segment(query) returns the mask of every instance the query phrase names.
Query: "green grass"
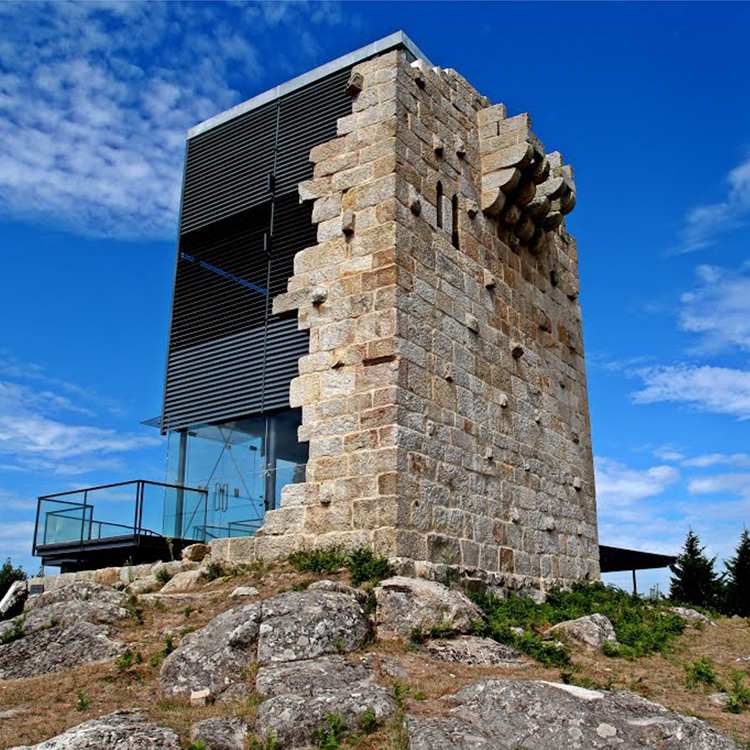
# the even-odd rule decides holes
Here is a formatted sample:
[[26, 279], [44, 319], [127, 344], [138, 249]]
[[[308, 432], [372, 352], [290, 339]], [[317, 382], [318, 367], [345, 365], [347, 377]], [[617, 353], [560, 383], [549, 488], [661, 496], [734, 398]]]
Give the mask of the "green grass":
[[157, 570], [155, 576], [156, 580], [163, 585], [170, 581], [173, 576], [166, 567], [162, 567]]
[[78, 689], [76, 693], [76, 701], [75, 705], [77, 711], [82, 712], [86, 710], [90, 706], [91, 700], [82, 689]]
[[312, 739], [316, 747], [322, 750], [335, 750], [340, 747], [341, 743], [348, 733], [346, 725], [342, 717], [337, 714], [328, 714], [320, 726], [315, 729], [312, 734]]
[[728, 698], [726, 706], [726, 710], [731, 713], [741, 714], [745, 709], [750, 708], [750, 688], [746, 683], [746, 676], [744, 672], [740, 670], [732, 670], [730, 677], [732, 685], [724, 689]]
[[25, 632], [24, 624], [25, 620], [25, 616], [20, 614], [13, 622], [13, 626], [0, 636], [0, 645], [4, 645], [12, 642], [24, 636]]
[[320, 574], [335, 573], [342, 569], [346, 569], [350, 572], [352, 585], [358, 586], [364, 583], [377, 584], [383, 579], [393, 575], [394, 571], [387, 558], [375, 555], [369, 548], [358, 548], [350, 552], [338, 547], [330, 547], [321, 549], [309, 550], [301, 550], [289, 556], [289, 561], [299, 572], [308, 572]]
[[[612, 622], [619, 644], [605, 645], [605, 655], [635, 659], [650, 653], [668, 651], [673, 641], [685, 629], [685, 622], [680, 617], [669, 611], [666, 604], [640, 599], [620, 590], [597, 583], [577, 583], [568, 591], [557, 589], [550, 592], [545, 603], [538, 603], [527, 597], [498, 598], [492, 595], [475, 595], [474, 599], [487, 617], [487, 622], [475, 623], [474, 632], [512, 646], [545, 664], [563, 667], [570, 663], [568, 650], [543, 639], [541, 635], [545, 629], [557, 623], [596, 613], [604, 614]], [[512, 632], [514, 627], [524, 628], [523, 635]]]

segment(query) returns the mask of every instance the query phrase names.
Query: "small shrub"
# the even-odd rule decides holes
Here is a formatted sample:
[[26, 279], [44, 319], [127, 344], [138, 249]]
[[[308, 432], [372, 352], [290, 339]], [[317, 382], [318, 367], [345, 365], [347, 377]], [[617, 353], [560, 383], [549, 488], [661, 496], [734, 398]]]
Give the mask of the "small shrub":
[[726, 710], [731, 713], [739, 714], [750, 706], [750, 688], [745, 682], [745, 673], [739, 670], [731, 670], [730, 677], [732, 683], [730, 687], [726, 688], [727, 698]]
[[256, 736], [252, 736], [250, 739], [250, 750], [281, 750], [281, 746], [273, 733], [270, 733], [263, 741]]
[[82, 689], [78, 689], [76, 693], [76, 701], [75, 705], [77, 710], [81, 712], [85, 711], [90, 705], [91, 701], [90, 699]]
[[134, 652], [130, 649], [127, 649], [115, 659], [115, 666], [118, 672], [124, 672], [128, 670], [136, 664], [142, 663], [143, 659], [142, 655], [138, 652]]
[[203, 739], [199, 739], [189, 744], [186, 750], [207, 750], [207, 747]]
[[166, 567], [162, 567], [157, 570], [155, 576], [156, 580], [163, 585], [167, 583], [173, 576]]
[[144, 623], [143, 610], [138, 600], [137, 596], [131, 593], [126, 601], [125, 608], [128, 612], [129, 616], [138, 624], [141, 625]]
[[0, 645], [4, 645], [12, 642], [24, 636], [25, 632], [24, 628], [25, 618], [22, 614], [13, 621], [12, 627], [0, 635]]
[[213, 561], [209, 562], [205, 569], [205, 574], [208, 581], [212, 581], [222, 577], [226, 574], [220, 562]]
[[333, 573], [347, 566], [348, 558], [347, 554], [339, 547], [335, 546], [321, 549], [307, 550], [300, 550], [290, 555], [288, 559], [292, 566], [301, 572], [324, 573]]
[[316, 746], [322, 750], [336, 750], [340, 745], [347, 733], [346, 725], [342, 717], [337, 714], [327, 714], [321, 725], [314, 730], [312, 734], [312, 738]]
[[365, 582], [371, 582], [378, 583], [382, 580], [390, 577], [394, 574], [394, 570], [386, 557], [380, 556], [376, 556], [371, 549], [363, 547], [353, 550], [348, 556], [348, 561], [346, 565], [349, 569], [351, 574], [351, 581], [353, 585], [357, 586]]
[[359, 728], [362, 733], [370, 735], [377, 730], [379, 725], [375, 712], [371, 707], [368, 707], [362, 714], [359, 719]]
[[382, 579], [392, 576], [394, 571], [387, 558], [375, 555], [371, 549], [363, 547], [347, 552], [340, 547], [333, 547], [319, 549], [298, 551], [289, 556], [288, 560], [298, 571], [315, 573], [319, 574], [334, 573], [343, 568], [349, 570], [352, 584], [356, 586], [368, 582], [375, 584], [379, 583]]
[[175, 647], [173, 640], [173, 636], [169, 633], [164, 636], [164, 647], [162, 652], [165, 657], [174, 651]]
[[686, 684], [688, 688], [693, 689], [700, 687], [715, 687], [718, 683], [716, 673], [711, 659], [707, 657], [703, 657], [685, 665], [686, 679]]
[[188, 619], [194, 610], [194, 608], [190, 606], [186, 606], [183, 610], [183, 616], [187, 619]]

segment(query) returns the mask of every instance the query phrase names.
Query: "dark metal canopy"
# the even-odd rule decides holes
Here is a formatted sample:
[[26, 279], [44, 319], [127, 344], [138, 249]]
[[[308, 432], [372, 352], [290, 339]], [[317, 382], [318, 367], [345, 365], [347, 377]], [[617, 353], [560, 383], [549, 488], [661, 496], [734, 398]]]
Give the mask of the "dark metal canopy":
[[605, 545], [599, 545], [600, 561], [600, 568], [602, 573], [664, 568], [670, 566], [676, 560], [674, 556], [621, 548]]

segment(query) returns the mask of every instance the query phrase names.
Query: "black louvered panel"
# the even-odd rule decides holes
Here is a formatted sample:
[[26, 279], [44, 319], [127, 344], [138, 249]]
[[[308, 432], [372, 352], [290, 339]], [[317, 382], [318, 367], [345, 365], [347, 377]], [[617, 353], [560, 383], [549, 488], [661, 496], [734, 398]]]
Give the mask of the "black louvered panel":
[[235, 214], [269, 199], [268, 175], [273, 171], [276, 134], [277, 102], [272, 102], [189, 140], [187, 149], [180, 232], [185, 233]]
[[170, 355], [165, 398], [165, 421], [170, 430], [196, 424], [213, 422], [242, 414], [259, 413], [263, 408], [263, 384], [265, 325], [252, 330], [239, 333], [214, 341], [200, 344]]
[[298, 183], [313, 176], [313, 167], [309, 160], [309, 154], [312, 147], [335, 137], [337, 132], [337, 119], [351, 113], [352, 102], [346, 91], [346, 85], [351, 70], [345, 69], [288, 95], [280, 100], [279, 128], [276, 171], [276, 195], [296, 190]]
[[266, 354], [264, 397], [264, 409], [269, 410], [289, 406], [289, 385], [291, 380], [298, 375], [298, 359], [309, 352], [309, 335], [307, 330], [298, 331], [296, 318], [283, 319], [276, 318], [269, 320]]
[[266, 317], [268, 274], [268, 259], [266, 251], [266, 237], [269, 230], [270, 206], [263, 206], [186, 235], [181, 238], [174, 293], [170, 349], [175, 351], [203, 342], [223, 338], [230, 334], [262, 325]]

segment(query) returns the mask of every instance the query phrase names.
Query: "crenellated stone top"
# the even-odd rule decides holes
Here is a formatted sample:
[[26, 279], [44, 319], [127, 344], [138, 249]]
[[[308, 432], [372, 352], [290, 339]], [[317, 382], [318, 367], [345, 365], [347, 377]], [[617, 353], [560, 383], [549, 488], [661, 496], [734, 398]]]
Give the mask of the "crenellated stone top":
[[481, 209], [489, 216], [494, 217], [509, 230], [509, 240], [535, 253], [540, 252], [545, 233], [558, 227], [567, 213], [575, 207], [575, 187], [571, 165], [564, 165], [559, 152], [545, 153], [542, 143], [532, 132], [530, 116], [526, 113], [509, 118], [503, 103], [487, 107], [477, 112], [481, 166]]

